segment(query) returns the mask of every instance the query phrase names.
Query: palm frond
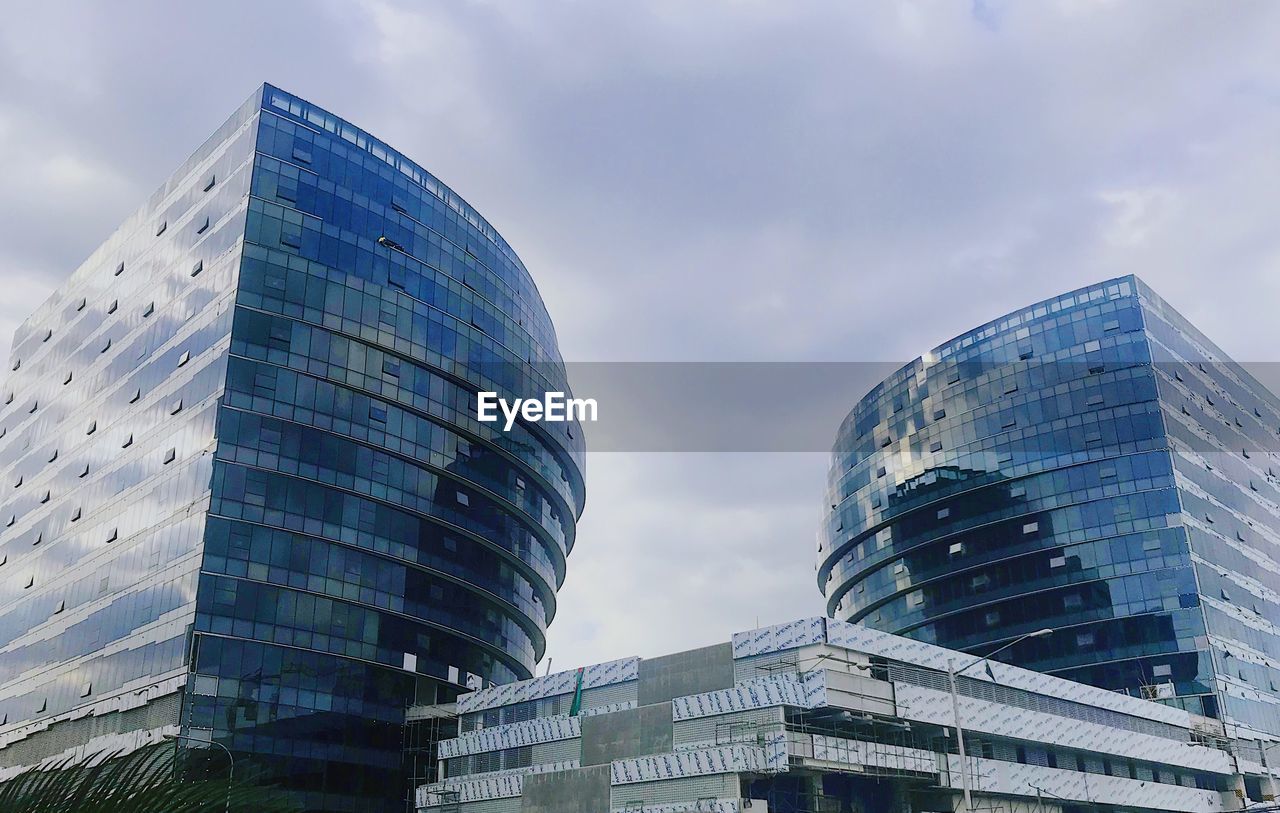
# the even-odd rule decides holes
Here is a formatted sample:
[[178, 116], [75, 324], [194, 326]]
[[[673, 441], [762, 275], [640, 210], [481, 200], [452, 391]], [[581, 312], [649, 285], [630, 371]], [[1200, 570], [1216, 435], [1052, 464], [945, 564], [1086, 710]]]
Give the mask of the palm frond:
[[24, 772], [0, 785], [0, 813], [224, 813], [296, 813], [300, 809], [283, 791], [254, 783], [251, 778], [194, 780], [186, 781], [174, 776], [174, 746], [158, 745], [125, 754], [100, 753], [83, 760], [66, 760]]

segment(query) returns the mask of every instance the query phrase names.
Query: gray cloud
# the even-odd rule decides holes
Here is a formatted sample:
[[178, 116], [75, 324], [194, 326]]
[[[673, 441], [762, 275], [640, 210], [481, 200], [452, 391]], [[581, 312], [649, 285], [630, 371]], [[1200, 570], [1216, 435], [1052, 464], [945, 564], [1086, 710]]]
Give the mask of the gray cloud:
[[[1280, 9], [1271, 4], [1056, 2], [914, 3], [420, 3], [332, 1], [327, 3], [111, 4], [8, 4], [0, 41], [0, 225], [0, 353], [14, 325], [262, 80], [278, 83], [368, 128], [430, 167], [487, 215], [519, 251], [538, 281], [571, 361], [889, 361], [909, 358], [970, 326], [1066, 288], [1136, 271], [1234, 356], [1274, 362], [1280, 234], [1274, 226], [1280, 195]], [[673, 455], [607, 453], [590, 459], [589, 502], [549, 650], [559, 665], [707, 642], [751, 623], [819, 611], [810, 558], [824, 480], [823, 455]]]

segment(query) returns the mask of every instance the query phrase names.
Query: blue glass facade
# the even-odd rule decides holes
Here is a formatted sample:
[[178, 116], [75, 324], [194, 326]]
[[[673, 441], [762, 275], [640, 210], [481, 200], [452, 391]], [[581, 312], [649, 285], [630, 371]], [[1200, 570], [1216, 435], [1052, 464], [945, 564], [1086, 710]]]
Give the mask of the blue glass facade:
[[448, 700], [470, 682], [527, 679], [541, 654], [584, 500], [582, 433], [574, 423], [517, 425], [510, 433], [475, 420], [475, 391], [492, 390], [508, 398], [568, 390], [551, 320], [521, 260], [483, 218], [434, 177], [377, 139], [292, 95], [265, 85], [17, 332], [0, 423], [0, 476], [5, 477], [0, 556], [0, 767], [45, 750], [39, 730], [65, 730], [77, 745], [77, 719], [105, 715], [104, 731], [138, 744], [165, 732], [216, 740], [300, 794], [308, 810], [401, 810], [408, 785], [401, 766], [401, 726], [409, 703]]
[[1153, 698], [1280, 735], [1280, 486], [1276, 438], [1280, 425], [1280, 401], [1133, 276], [1071, 292], [1015, 312], [958, 337], [904, 367], [865, 396], [841, 425], [831, 458], [827, 512], [818, 538], [818, 579], [831, 616], [983, 655], [1025, 633], [1052, 627], [1053, 635], [1025, 640], [1000, 654], [1003, 660], [1087, 683]]

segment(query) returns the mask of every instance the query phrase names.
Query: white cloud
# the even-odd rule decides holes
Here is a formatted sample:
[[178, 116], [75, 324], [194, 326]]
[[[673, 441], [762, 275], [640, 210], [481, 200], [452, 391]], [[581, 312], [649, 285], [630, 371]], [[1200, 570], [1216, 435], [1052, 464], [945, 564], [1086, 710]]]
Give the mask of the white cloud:
[[1153, 236], [1161, 233], [1176, 214], [1175, 210], [1178, 204], [1177, 194], [1167, 189], [1148, 188], [1104, 191], [1098, 194], [1098, 198], [1113, 209], [1110, 226], [1105, 233], [1105, 239], [1116, 246], [1133, 248], [1148, 243]]
[[[1237, 357], [1275, 355], [1274, 305], [1280, 273], [1280, 56], [1280, 8], [1272, 4], [1001, 3], [649, 2], [612, 3], [237, 2], [191, 6], [24, 6], [0, 38], [0, 268], [7, 288], [0, 315], [3, 336], [261, 81], [272, 80], [348, 117], [414, 156], [476, 205], [512, 242], [537, 279], [570, 359], [905, 359], [993, 316], [1076, 285], [1135, 270]], [[551, 640], [557, 664], [710, 641], [755, 621], [811, 613], [820, 607], [811, 574], [812, 540], [824, 485], [822, 461], [770, 457], [613, 455], [590, 460], [588, 508]]]

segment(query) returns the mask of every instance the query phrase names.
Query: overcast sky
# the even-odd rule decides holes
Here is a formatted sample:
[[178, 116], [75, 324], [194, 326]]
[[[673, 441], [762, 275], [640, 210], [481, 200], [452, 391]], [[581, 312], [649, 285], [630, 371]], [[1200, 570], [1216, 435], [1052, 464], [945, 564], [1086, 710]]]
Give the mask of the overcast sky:
[[[1280, 331], [1280, 3], [1140, 2], [625, 2], [20, 2], [0, 1], [0, 355], [6, 356], [12, 329], [264, 80], [278, 84], [374, 132], [429, 168], [477, 207], [508, 239], [537, 279], [569, 361], [907, 361], [951, 336], [1021, 305], [1110, 276], [1136, 271], [1228, 352], [1246, 361], [1276, 360]], [[822, 612], [811, 560], [826, 472], [824, 454], [596, 454], [588, 460], [588, 503], [549, 645], [556, 669], [631, 654], [650, 655], [725, 639], [734, 630]]]

